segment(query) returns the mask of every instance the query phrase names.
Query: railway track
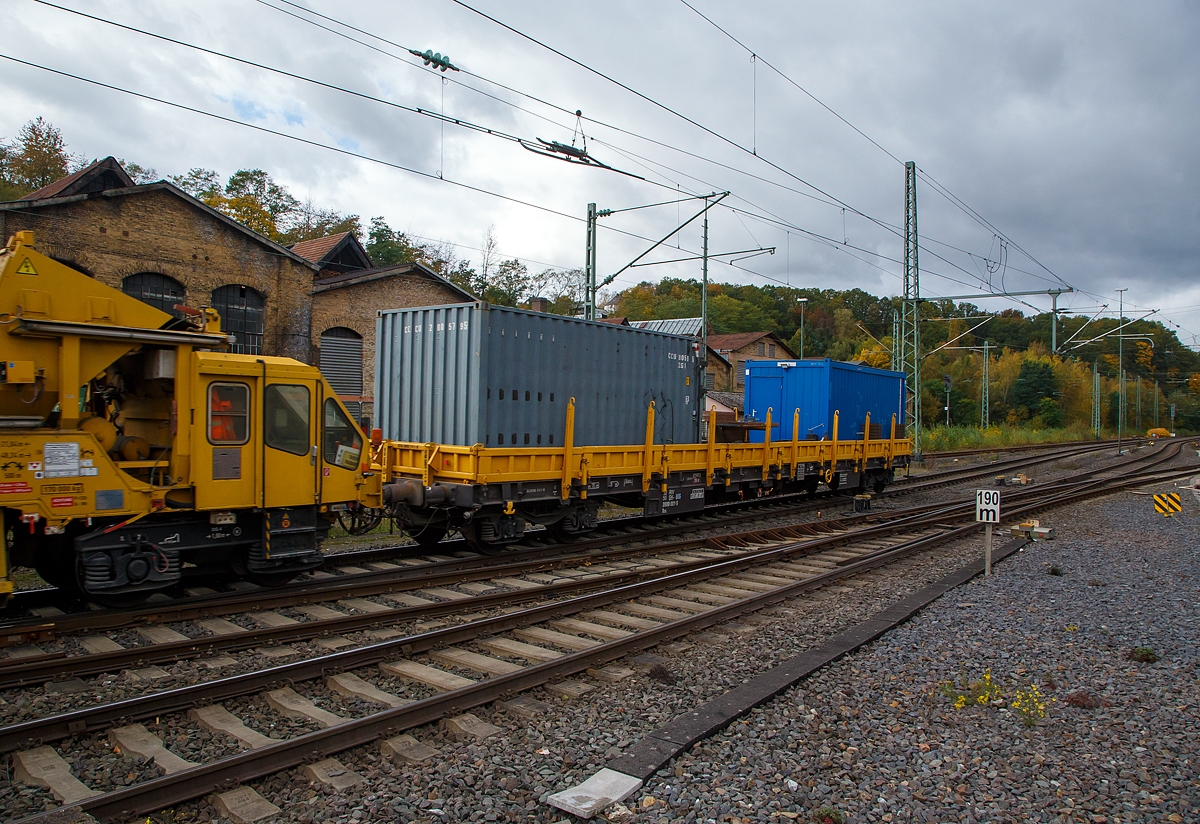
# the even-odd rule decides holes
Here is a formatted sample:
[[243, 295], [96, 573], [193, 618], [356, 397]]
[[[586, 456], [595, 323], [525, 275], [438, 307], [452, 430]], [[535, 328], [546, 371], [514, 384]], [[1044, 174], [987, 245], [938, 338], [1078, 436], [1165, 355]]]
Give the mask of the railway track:
[[[107, 611], [51, 588], [18, 592], [3, 613], [5, 619], [0, 626], [0, 638], [8, 634], [10, 646], [40, 637], [34, 628], [43, 627], [40, 638], [47, 639], [53, 632], [85, 630], [87, 623], [58, 615], [80, 612], [97, 615], [92, 628], [102, 631], [124, 625], [118, 616], [129, 616], [128, 623], [172, 620], [164, 602], [176, 610], [174, 620], [182, 620], [207, 610], [220, 609], [223, 601], [234, 607], [261, 597], [263, 603], [279, 603], [291, 597], [305, 604], [312, 582], [306, 578], [300, 582], [275, 588], [248, 587], [222, 592], [215, 583], [199, 580], [165, 597], [155, 599], [155, 605], [139, 609]], [[631, 539], [654, 540], [693, 526], [732, 526], [773, 517], [788, 517], [852, 503], [851, 496], [823, 493], [817, 496], [777, 496], [756, 501], [713, 505], [701, 513], [676, 519], [636, 516], [606, 520], [596, 534], [563, 548], [543, 531], [530, 532], [526, 540], [503, 554], [502, 560], [544, 559], [547, 549], [583, 555]], [[353, 578], [365, 586], [371, 578], [400, 580], [420, 573], [403, 567], [424, 558], [422, 568], [436, 574], [450, 574], [488, 563], [470, 549], [466, 541], [450, 539], [431, 549], [421, 548], [422, 555], [397, 560], [397, 554], [413, 550], [411, 543], [331, 554], [327, 565], [338, 578]], [[1072, 444], [1043, 454], [949, 469], [907, 479], [875, 497], [885, 500], [976, 478], [990, 478], [997, 473], [1085, 455], [1105, 448], [1105, 444]]]
[[[971, 502], [911, 507], [885, 522], [868, 517], [714, 538], [662, 547], [652, 564], [629, 567], [617, 558], [557, 568], [552, 581], [531, 580], [538, 572], [495, 571], [512, 581], [526, 582], [507, 591], [404, 607], [394, 616], [410, 623], [454, 620], [448, 625], [389, 638], [374, 644], [48, 718], [27, 721], [0, 730], [0, 748], [22, 763], [57, 758], [51, 742], [105, 734], [128, 751], [140, 752], [168, 774], [128, 787], [82, 798], [82, 807], [104, 819], [150, 813], [227, 784], [314, 761], [314, 753], [325, 755], [385, 738], [397, 752], [418, 742], [394, 739], [399, 733], [536, 686], [578, 692], [579, 685], [561, 681], [586, 670], [603, 677], [621, 677], [612, 661], [901, 559], [940, 543], [975, 532]], [[1083, 474], [1062, 483], [1006, 493], [1006, 515], [1020, 517], [1044, 508], [1142, 483], [1149, 471], [1159, 478], [1175, 476], [1151, 466], [1132, 474], [1134, 465], [1169, 461], [1182, 445], [1135, 459], [1120, 467]], [[189, 764], [153, 735], [160, 717], [187, 714], [194, 725], [238, 742], [246, 751], [204, 764]], [[283, 741], [238, 724], [234, 712], [222, 708], [252, 695], [275, 711], [314, 729]], [[317, 705], [332, 691], [361, 709], [373, 705], [377, 710], [353, 719]]]

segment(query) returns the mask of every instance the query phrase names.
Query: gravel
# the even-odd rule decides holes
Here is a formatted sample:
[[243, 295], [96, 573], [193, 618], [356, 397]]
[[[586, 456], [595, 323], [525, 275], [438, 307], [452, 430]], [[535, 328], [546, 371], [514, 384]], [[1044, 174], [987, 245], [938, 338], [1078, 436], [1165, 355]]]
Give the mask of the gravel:
[[[1197, 760], [1200, 726], [1198, 553], [1200, 502], [1185, 491], [1184, 516], [1168, 520], [1154, 514], [1149, 497], [1123, 493], [1043, 516], [1059, 539], [1032, 545], [998, 566], [995, 575], [948, 594], [910, 622], [797, 686], [666, 766], [638, 793], [607, 812], [611, 821], [728, 823], [810, 821], [818, 807], [831, 806], [848, 822], [1200, 821]], [[589, 680], [597, 689], [578, 701], [561, 700], [540, 689], [526, 694], [549, 705], [547, 713], [528, 721], [489, 705], [470, 711], [502, 731], [480, 742], [454, 742], [437, 726], [408, 731], [440, 754], [416, 766], [392, 763], [373, 744], [335, 756], [366, 781], [340, 793], [309, 783], [294, 769], [250, 784], [283, 810], [278, 820], [334, 824], [377, 821], [574, 821], [544, 803], [546, 796], [579, 783], [654, 728], [914, 591], [982, 552], [982, 539], [972, 539], [820, 591], [656, 651], [671, 679], [644, 670], [615, 685]], [[248, 724], [276, 738], [299, 734], [312, 727], [283, 718], [253, 696], [225, 704]], [[957, 709], [941, 685], [977, 681], [989, 671], [1004, 698]], [[1049, 699], [1046, 715], [1029, 726], [1011, 704], [1014, 690], [1031, 685]], [[221, 821], [206, 798], [172, 810], [171, 821]], [[301, 691], [338, 712], [356, 716], [367, 710], [304, 684]], [[1155, 664], [1129, 661], [1127, 653], [1146, 646], [1162, 657]], [[376, 671], [358, 673], [388, 690], [401, 685]], [[1052, 564], [1064, 575], [1046, 574]]]

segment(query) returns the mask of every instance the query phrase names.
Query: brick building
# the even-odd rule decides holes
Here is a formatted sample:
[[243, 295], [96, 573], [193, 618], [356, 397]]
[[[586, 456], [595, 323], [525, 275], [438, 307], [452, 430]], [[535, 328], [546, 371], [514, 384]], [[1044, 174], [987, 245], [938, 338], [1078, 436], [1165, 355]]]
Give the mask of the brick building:
[[16, 201], [0, 204], [0, 237], [6, 239], [19, 230], [32, 230], [40, 252], [171, 313], [176, 304], [213, 306], [221, 314], [223, 329], [236, 337], [235, 352], [287, 356], [308, 362], [311, 356], [311, 286], [318, 269], [311, 262], [215, 210], [165, 180], [137, 186], [111, 156]]
[[797, 358], [787, 346], [772, 332], [747, 332], [721, 335], [710, 335], [708, 339], [709, 346], [716, 350], [732, 364], [731, 375], [727, 386], [717, 385], [718, 389], [740, 390], [744, 387], [745, 377], [744, 363], [748, 360], [793, 360]]
[[464, 302], [475, 298], [419, 263], [376, 268], [358, 240], [348, 232], [285, 248], [164, 181], [137, 186], [114, 158], [108, 157], [15, 202], [0, 203], [0, 241], [17, 231], [32, 230], [40, 252], [174, 315], [174, 305], [212, 306], [221, 314], [223, 330], [234, 335], [236, 352], [284, 356], [320, 366], [352, 413], [371, 416], [376, 309]]
[[406, 263], [376, 268], [358, 240], [350, 232], [293, 244], [292, 250], [311, 260], [320, 269], [312, 287], [312, 338], [316, 351], [313, 358], [350, 411], [363, 419], [372, 417], [376, 313], [378, 309], [404, 308], [474, 301], [474, 297], [421, 263]]

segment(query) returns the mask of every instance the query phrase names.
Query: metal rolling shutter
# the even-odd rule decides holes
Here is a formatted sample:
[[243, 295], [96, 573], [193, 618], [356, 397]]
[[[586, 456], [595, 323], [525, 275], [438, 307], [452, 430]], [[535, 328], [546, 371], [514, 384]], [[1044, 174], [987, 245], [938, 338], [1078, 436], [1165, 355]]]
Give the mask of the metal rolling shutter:
[[[359, 396], [363, 395], [363, 369], [362, 338], [350, 337], [350, 330], [329, 330], [321, 335], [319, 368], [337, 394]], [[347, 410], [356, 420], [359, 416], [361, 404], [357, 402], [346, 402]]]

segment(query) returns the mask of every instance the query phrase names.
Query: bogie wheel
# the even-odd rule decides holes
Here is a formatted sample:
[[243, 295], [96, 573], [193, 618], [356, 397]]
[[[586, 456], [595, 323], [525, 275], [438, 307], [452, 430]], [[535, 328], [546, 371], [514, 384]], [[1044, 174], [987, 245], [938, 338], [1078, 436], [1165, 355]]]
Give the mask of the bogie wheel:
[[433, 548], [444, 539], [448, 533], [448, 527], [444, 524], [430, 523], [422, 526], [409, 527], [407, 530], [411, 538], [419, 545], [424, 548]]
[[838, 490], [840, 483], [840, 473], [834, 472], [831, 479], [827, 483], [828, 488], [834, 493]]
[[548, 527], [548, 531], [553, 538], [560, 543], [567, 544], [576, 542], [582, 537], [582, 533], [568, 530], [561, 521]]
[[476, 520], [464, 525], [462, 529], [462, 534], [471, 550], [485, 556], [492, 556], [497, 555], [504, 551], [508, 544], [484, 540], [482, 536], [484, 521]]
[[371, 531], [380, 525], [385, 513], [384, 509], [375, 509], [364, 507], [360, 507], [356, 509], [344, 511], [338, 514], [338, 523], [351, 535], [362, 535]]

